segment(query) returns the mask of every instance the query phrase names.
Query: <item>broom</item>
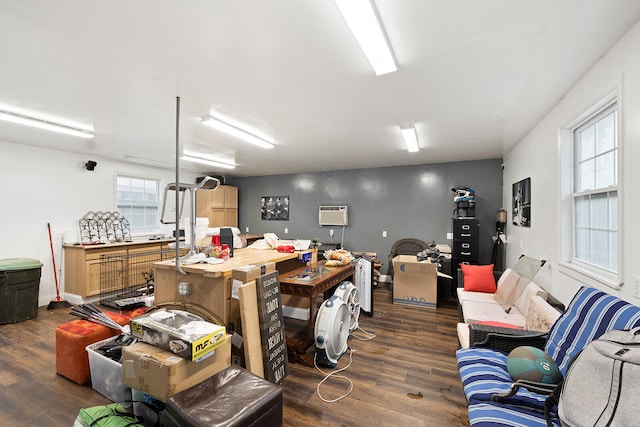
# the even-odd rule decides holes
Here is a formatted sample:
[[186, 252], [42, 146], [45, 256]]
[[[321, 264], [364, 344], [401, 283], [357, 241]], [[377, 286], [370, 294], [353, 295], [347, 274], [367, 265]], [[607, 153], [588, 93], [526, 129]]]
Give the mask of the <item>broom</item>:
[[50, 223], [47, 223], [50, 245], [52, 260], [54, 276], [55, 280], [56, 292], [56, 298], [49, 303], [47, 309], [52, 310], [50, 309], [66, 308], [71, 307], [69, 303], [61, 298], [59, 291], [59, 286], [55, 261], [55, 257], [54, 250], [52, 242], [52, 237], [51, 232]]

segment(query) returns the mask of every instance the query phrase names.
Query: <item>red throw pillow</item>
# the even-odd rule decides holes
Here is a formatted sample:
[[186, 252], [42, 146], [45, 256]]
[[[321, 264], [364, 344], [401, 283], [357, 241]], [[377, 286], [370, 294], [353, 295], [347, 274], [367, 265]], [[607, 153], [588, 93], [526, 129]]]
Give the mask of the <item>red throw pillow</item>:
[[494, 264], [486, 265], [471, 265], [461, 264], [461, 268], [464, 276], [464, 290], [467, 291], [483, 292], [488, 293], [495, 293], [497, 288], [496, 282], [493, 273]]

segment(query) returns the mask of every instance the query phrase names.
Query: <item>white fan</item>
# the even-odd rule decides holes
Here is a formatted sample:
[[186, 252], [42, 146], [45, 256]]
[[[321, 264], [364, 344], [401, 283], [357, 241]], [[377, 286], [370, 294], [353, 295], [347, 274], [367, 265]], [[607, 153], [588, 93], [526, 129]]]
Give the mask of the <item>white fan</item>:
[[358, 323], [360, 311], [360, 298], [358, 289], [351, 281], [343, 281], [337, 288], [333, 295], [339, 296], [347, 305], [350, 315], [350, 321], [349, 332], [354, 331], [358, 327]]
[[322, 366], [332, 368], [336, 366], [338, 360], [347, 349], [347, 339], [349, 334], [350, 314], [347, 305], [340, 297], [333, 295], [329, 299], [325, 300], [319, 309], [316, 320], [314, 333], [316, 344], [316, 364]]

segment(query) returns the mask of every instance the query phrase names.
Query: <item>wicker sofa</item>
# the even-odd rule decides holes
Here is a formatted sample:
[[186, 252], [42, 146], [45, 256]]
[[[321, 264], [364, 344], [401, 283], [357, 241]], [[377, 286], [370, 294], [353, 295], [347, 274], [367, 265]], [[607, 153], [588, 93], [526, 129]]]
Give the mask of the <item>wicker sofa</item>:
[[[464, 276], [459, 268], [458, 273], [458, 286], [457, 290], [460, 321], [457, 326], [458, 337], [461, 348], [473, 347], [480, 343], [486, 344], [490, 339], [495, 347], [500, 345], [499, 334], [530, 336], [531, 345], [538, 345], [544, 341], [543, 335], [548, 331], [560, 315], [563, 308], [559, 302], [533, 281], [529, 282], [512, 304], [505, 308], [505, 301], [499, 297], [501, 288], [509, 279], [512, 273], [510, 268], [502, 272], [494, 272], [497, 284], [496, 293], [474, 291], [465, 289]], [[506, 346], [503, 350], [508, 350], [508, 340]]]
[[[544, 407], [547, 395], [544, 391], [544, 384], [516, 381], [512, 379], [507, 369], [507, 353], [496, 349], [475, 347], [457, 350], [456, 357], [464, 392], [468, 403], [469, 422], [471, 426], [489, 425], [510, 426], [518, 425], [535, 426], [546, 426]], [[618, 329], [631, 329], [640, 325], [640, 308], [617, 297], [596, 289], [585, 286], [579, 289], [569, 305], [554, 324], [548, 334], [544, 335], [544, 344], [541, 348], [556, 362], [561, 373], [565, 375], [572, 359], [590, 342], [609, 330]], [[522, 340], [528, 337], [510, 336], [514, 346], [525, 345]], [[552, 425], [561, 426], [553, 407], [552, 407]]]

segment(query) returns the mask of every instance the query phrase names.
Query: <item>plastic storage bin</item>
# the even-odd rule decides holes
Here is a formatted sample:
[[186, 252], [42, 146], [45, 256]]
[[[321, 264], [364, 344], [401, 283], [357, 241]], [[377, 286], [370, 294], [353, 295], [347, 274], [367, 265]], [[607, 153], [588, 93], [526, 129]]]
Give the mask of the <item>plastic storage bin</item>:
[[131, 396], [131, 388], [122, 383], [122, 367], [121, 363], [115, 361], [101, 354], [96, 350], [104, 345], [116, 340], [117, 336], [108, 338], [89, 345], [86, 348], [88, 354], [90, 370], [92, 388], [109, 399], [114, 402], [125, 402], [123, 406], [130, 406]]
[[38, 310], [38, 298], [42, 264], [39, 260], [26, 258], [12, 258], [0, 260], [0, 324], [15, 323], [36, 317]]
[[[162, 424], [161, 422], [166, 404], [141, 391], [132, 388], [133, 412], [136, 417], [142, 417], [142, 424], [146, 427], [154, 427]], [[149, 405], [155, 407], [158, 411], [154, 411]]]

